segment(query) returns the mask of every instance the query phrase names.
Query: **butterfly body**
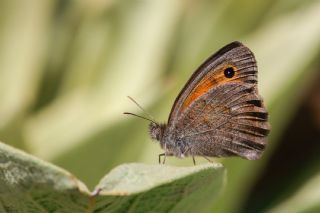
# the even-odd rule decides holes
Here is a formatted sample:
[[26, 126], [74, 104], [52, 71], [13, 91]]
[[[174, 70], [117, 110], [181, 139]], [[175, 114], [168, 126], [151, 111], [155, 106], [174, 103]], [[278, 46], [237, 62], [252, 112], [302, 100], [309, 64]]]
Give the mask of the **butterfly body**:
[[269, 132], [268, 114], [263, 104], [262, 97], [258, 94], [257, 83], [257, 68], [255, 59], [253, 54], [249, 49], [239, 42], [232, 42], [221, 49], [205, 61], [194, 73], [181, 91], [176, 99], [171, 111], [167, 124], [160, 124], [152, 122], [149, 127], [151, 138], [157, 140], [167, 156], [173, 155], [177, 157], [194, 156], [220, 157], [239, 156], [246, 159], [253, 160], [260, 158], [267, 142], [266, 138]]

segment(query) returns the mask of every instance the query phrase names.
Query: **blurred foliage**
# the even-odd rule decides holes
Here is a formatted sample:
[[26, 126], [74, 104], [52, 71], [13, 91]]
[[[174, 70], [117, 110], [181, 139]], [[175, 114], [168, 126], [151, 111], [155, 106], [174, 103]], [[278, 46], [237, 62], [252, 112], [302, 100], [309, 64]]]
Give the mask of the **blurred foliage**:
[[[105, 173], [117, 164], [129, 162], [157, 163], [157, 154], [161, 152], [158, 145], [151, 143], [147, 133], [146, 123], [142, 120], [125, 117], [121, 112], [128, 111], [140, 113], [125, 96], [131, 95], [161, 121], [166, 121], [175, 97], [193, 71], [205, 58], [224, 45], [234, 40], [241, 41], [251, 48], [256, 56], [259, 68], [259, 88], [269, 110], [272, 128], [269, 145], [262, 159], [254, 162], [235, 158], [222, 160], [228, 171], [227, 185], [217, 202], [212, 203], [212, 210], [219, 212], [230, 212], [250, 210], [249, 198], [255, 185], [283, 141], [282, 137], [297, 111], [308, 89], [319, 72], [320, 40], [320, 0], [271, 0], [267, 1], [231, 0], [224, 1], [194, 0], [158, 0], [152, 1], [142, 0], [124, 1], [104, 0], [82, 1], [36, 1], [1, 0], [0, 7], [0, 139], [44, 159], [55, 163], [69, 170], [92, 188]], [[308, 196], [307, 184], [318, 180], [313, 172], [303, 178], [299, 175], [319, 167], [320, 157], [312, 163], [307, 163], [293, 176], [281, 176], [281, 190], [291, 192], [281, 199], [273, 193], [266, 201], [259, 196], [255, 196], [259, 205], [254, 208], [281, 211], [301, 196]], [[167, 164], [192, 165], [192, 159], [178, 160], [170, 158]], [[287, 177], [301, 183], [294, 185], [285, 183]], [[272, 182], [269, 187], [276, 187], [278, 183]]]

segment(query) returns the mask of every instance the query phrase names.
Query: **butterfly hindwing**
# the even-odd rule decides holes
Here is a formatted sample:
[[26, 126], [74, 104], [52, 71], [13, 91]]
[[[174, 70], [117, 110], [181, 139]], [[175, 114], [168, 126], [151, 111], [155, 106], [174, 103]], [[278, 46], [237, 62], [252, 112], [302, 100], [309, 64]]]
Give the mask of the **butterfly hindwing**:
[[[193, 103], [196, 107], [189, 107], [177, 123], [182, 130], [178, 137], [187, 142], [190, 147], [190, 154], [195, 155], [216, 156], [223, 157], [237, 155], [249, 159], [255, 159], [259, 158], [266, 145], [266, 136], [269, 131], [269, 126], [267, 122], [267, 113], [263, 105], [256, 106], [257, 101], [247, 101], [248, 99], [253, 100], [259, 99], [258, 95], [254, 93], [254, 89], [248, 85], [227, 84], [213, 89]], [[243, 102], [238, 102], [236, 106], [233, 105], [240, 95]], [[221, 94], [221, 90], [227, 92]], [[247, 92], [252, 90], [252, 94]]]

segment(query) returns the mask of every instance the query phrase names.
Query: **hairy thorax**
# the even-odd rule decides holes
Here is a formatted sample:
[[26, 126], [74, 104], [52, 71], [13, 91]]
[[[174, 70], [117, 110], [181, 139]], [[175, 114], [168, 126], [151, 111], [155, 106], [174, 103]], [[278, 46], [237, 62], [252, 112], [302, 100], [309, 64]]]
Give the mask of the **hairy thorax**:
[[173, 156], [175, 156], [179, 158], [187, 157], [187, 156], [191, 155], [191, 151], [190, 147], [185, 139], [185, 138], [177, 136], [174, 132], [171, 132], [168, 128], [167, 131], [165, 131], [161, 141], [160, 140], [160, 145], [165, 151], [166, 155]]

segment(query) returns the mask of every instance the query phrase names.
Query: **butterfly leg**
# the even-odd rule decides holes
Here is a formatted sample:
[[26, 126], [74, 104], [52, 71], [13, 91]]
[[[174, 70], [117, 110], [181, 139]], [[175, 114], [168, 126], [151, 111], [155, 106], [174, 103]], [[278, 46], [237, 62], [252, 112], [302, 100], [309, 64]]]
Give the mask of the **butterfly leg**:
[[213, 161], [208, 158], [209, 157], [203, 156], [205, 159], [211, 163], [213, 163]]
[[168, 154], [164, 153], [164, 156], [162, 164], [165, 164], [166, 159], [167, 155]]
[[194, 166], [195, 164], [196, 166], [195, 158], [196, 157], [192, 156]]
[[163, 154], [159, 154], [159, 164], [161, 164], [161, 158], [162, 156], [166, 156], [165, 153], [161, 153]]

